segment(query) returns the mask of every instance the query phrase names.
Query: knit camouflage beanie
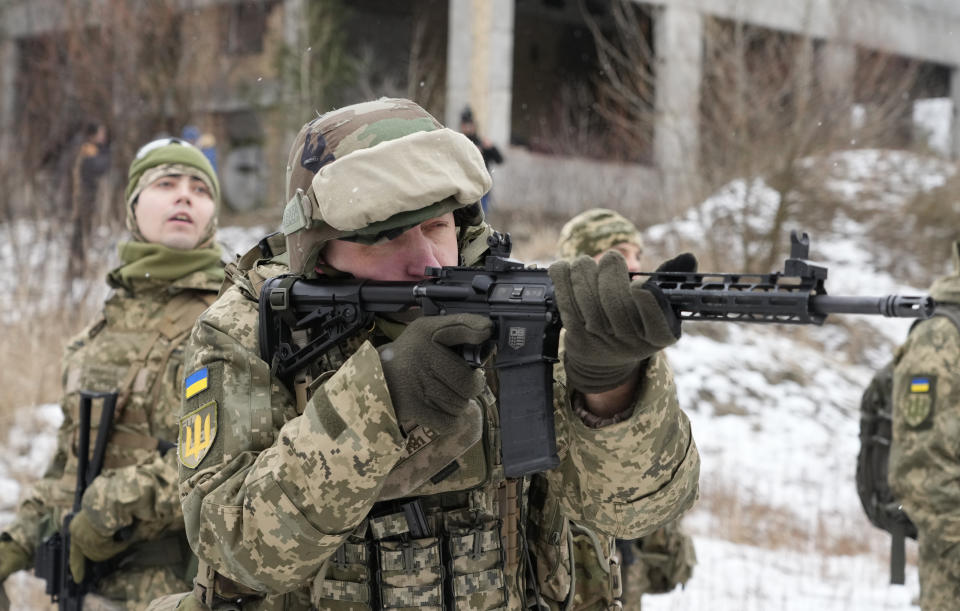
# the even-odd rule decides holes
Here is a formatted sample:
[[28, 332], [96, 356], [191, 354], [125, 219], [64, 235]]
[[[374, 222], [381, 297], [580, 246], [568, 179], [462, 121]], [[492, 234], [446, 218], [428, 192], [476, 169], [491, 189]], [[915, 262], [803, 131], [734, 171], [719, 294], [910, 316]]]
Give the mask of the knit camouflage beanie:
[[[175, 138], [166, 138], [148, 143], [141, 147], [130, 166], [128, 174], [128, 182], [125, 193], [126, 207], [126, 225], [136, 241], [146, 241], [142, 235], [137, 224], [135, 212], [137, 199], [142, 191], [155, 181], [164, 176], [177, 174], [196, 178], [202, 181], [210, 191], [218, 212], [220, 203], [220, 186], [214, 169], [202, 151], [185, 141]], [[217, 215], [216, 210], [209, 226], [201, 239], [201, 244], [208, 243], [215, 233], [217, 226]]]
[[616, 212], [606, 209], [592, 209], [578, 215], [565, 224], [561, 230], [559, 245], [561, 259], [570, 259], [582, 255], [595, 256], [604, 252], [621, 243], [632, 243], [643, 249], [643, 240], [636, 228], [631, 222]]

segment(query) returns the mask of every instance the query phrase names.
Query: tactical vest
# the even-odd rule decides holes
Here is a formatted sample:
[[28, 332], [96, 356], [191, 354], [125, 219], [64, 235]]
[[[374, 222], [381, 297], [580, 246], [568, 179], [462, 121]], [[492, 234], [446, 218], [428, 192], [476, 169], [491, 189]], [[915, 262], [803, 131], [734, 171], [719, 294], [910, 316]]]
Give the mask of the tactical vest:
[[[392, 499], [390, 478], [369, 515], [326, 562], [307, 587], [312, 608], [351, 611], [379, 609], [463, 609], [480, 610], [537, 607], [544, 609], [619, 609], [620, 573], [612, 537], [599, 535], [566, 519], [542, 478], [506, 479], [500, 462], [499, 421], [495, 398], [496, 378], [491, 373], [488, 385], [478, 399], [485, 421], [483, 437], [453, 462], [433, 465], [435, 473], [416, 489]], [[284, 262], [282, 236], [270, 237], [227, 269], [227, 284], [235, 284], [249, 298], [256, 301], [265, 278], [285, 270], [271, 264]], [[241, 609], [298, 609], [289, 596], [263, 598], [202, 564], [195, 594], [208, 603], [231, 600]], [[316, 387], [329, 377], [366, 341], [379, 345], [389, 340], [376, 327], [323, 354], [290, 391], [297, 399], [297, 415], [302, 414]], [[417, 428], [408, 437], [406, 455], [390, 475], [411, 464], [416, 469], [418, 458], [431, 443], [443, 443], [417, 433]]]
[[[215, 287], [200, 273], [183, 280], [188, 288], [173, 289], [169, 283], [155, 283], [131, 297], [119, 289], [106, 302], [100, 316], [74, 339], [67, 348], [63, 369], [63, 400], [64, 423], [60, 431], [62, 449], [69, 446], [55, 498], [47, 500], [56, 510], [55, 525], [71, 508], [76, 483], [79, 394], [81, 390], [117, 392], [118, 399], [104, 457], [103, 475], [114, 469], [152, 461], [172, 447], [177, 438], [182, 375], [183, 346], [196, 319], [215, 299]], [[189, 555], [182, 544], [186, 540], [182, 532], [174, 535], [152, 531], [148, 524], [140, 523], [135, 536], [146, 540], [129, 555], [131, 565], [148, 566], [184, 563]], [[94, 402], [91, 418], [91, 440], [96, 439], [101, 407], [100, 402]]]

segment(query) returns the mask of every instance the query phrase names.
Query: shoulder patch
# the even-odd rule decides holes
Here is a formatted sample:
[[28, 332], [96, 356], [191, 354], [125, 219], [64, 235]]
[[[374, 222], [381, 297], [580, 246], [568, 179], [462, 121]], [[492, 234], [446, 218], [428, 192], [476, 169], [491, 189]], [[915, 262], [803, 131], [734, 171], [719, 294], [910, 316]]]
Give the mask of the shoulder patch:
[[186, 467], [192, 469], [197, 468], [212, 447], [217, 434], [218, 424], [217, 401], [211, 401], [181, 418], [178, 442], [178, 457], [181, 464]]
[[920, 428], [928, 426], [931, 422], [934, 408], [936, 392], [936, 375], [914, 375], [909, 378], [909, 383], [900, 409], [905, 423], [912, 428]]
[[185, 378], [184, 384], [185, 392], [185, 398], [188, 399], [207, 389], [209, 380], [208, 368], [204, 367], [194, 372]]

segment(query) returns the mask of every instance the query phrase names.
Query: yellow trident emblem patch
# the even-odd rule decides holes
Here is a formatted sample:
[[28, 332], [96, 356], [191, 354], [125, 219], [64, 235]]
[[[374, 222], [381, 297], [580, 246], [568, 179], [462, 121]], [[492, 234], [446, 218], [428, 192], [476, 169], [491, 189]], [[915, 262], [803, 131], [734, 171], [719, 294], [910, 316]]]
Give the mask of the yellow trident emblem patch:
[[184, 466], [193, 469], [197, 467], [210, 450], [217, 433], [217, 406], [216, 401], [211, 401], [181, 418], [178, 445], [178, 458]]

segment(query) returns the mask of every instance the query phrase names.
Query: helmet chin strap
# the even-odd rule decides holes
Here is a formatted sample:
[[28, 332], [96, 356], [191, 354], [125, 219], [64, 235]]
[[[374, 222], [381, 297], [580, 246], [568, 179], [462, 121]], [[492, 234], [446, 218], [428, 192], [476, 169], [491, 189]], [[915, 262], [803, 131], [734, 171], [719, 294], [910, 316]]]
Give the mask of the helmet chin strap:
[[322, 261], [318, 260], [313, 270], [320, 276], [333, 279], [345, 279], [355, 277], [351, 274], [340, 270]]

